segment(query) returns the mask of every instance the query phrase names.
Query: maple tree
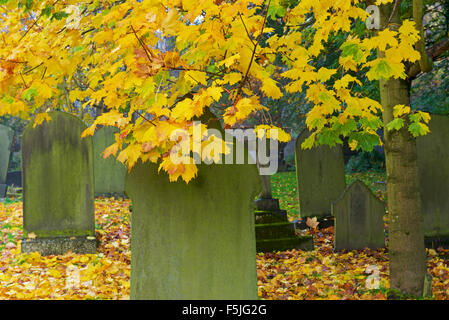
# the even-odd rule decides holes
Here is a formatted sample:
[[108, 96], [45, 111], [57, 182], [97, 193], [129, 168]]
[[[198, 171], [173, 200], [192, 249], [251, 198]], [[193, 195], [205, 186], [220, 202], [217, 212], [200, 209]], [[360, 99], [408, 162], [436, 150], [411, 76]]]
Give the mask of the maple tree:
[[[277, 1], [200, 1], [124, 1], [116, 3], [97, 1], [90, 3], [74, 1], [29, 1], [25, 3], [2, 0], [3, 45], [1, 51], [1, 114], [34, 115], [37, 124], [49, 119], [45, 111], [52, 108], [52, 101], [58, 98], [68, 112], [75, 101], [83, 106], [103, 103], [108, 110], [94, 120], [84, 135], [93, 134], [97, 125], [114, 125], [122, 130], [116, 142], [104, 152], [106, 156], [119, 152], [118, 159], [131, 167], [139, 160], [161, 161], [161, 168], [169, 173], [172, 181], [181, 176], [187, 182], [196, 175], [196, 164], [172, 164], [169, 154], [178, 141], [170, 141], [170, 134], [178, 128], [193, 134], [192, 120], [202, 115], [205, 108], [212, 109], [228, 129], [256, 112], [263, 113], [267, 110], [255, 93], [254, 82], [260, 82], [259, 89], [267, 98], [278, 99], [282, 97], [276, 76], [292, 80], [286, 87], [287, 92], [298, 92], [307, 86], [307, 99], [315, 105], [307, 117], [307, 126], [314, 131], [304, 147], [312, 147], [313, 142], [330, 144], [341, 143], [340, 135], [349, 137], [352, 146], [369, 149], [380, 141], [375, 131], [382, 126], [379, 116], [381, 105], [372, 99], [352, 95], [350, 86], [361, 82], [350, 73], [361, 68], [370, 80], [403, 76], [404, 62], [417, 60], [419, 56], [412, 46], [419, 39], [411, 21], [406, 21], [398, 32], [386, 30], [375, 36], [362, 39], [350, 31], [355, 20], [362, 23], [368, 14], [359, 6], [361, 1], [302, 1], [288, 11]], [[329, 36], [339, 32], [349, 34], [341, 47], [340, 66], [334, 69], [322, 68], [318, 70], [308, 61], [320, 55]], [[272, 35], [267, 23], [269, 19], [283, 18], [289, 31], [282, 36]], [[303, 41], [302, 30], [295, 28], [313, 15], [315, 22], [308, 27], [314, 30], [311, 40]], [[289, 70], [279, 73], [273, 61], [280, 53]], [[388, 44], [388, 58], [374, 58], [371, 53], [377, 49], [385, 49]], [[411, 128], [425, 133], [422, 115]], [[164, 48], [164, 41], [170, 37], [175, 37], [173, 48]], [[279, 141], [287, 141], [290, 137], [279, 128]], [[205, 136], [202, 142], [203, 147], [213, 142]], [[274, 128], [269, 122], [260, 129]], [[202, 130], [207, 130], [207, 124], [202, 124]], [[136, 113], [140, 118], [133, 122]]]
[[[397, 0], [391, 3], [380, 6], [382, 25], [391, 32], [395, 32], [403, 21], [404, 10], [401, 5], [409, 3], [409, 7], [405, 9], [407, 15], [412, 16], [418, 28], [420, 37], [415, 47], [419, 52], [419, 58], [413, 63], [407, 64], [402, 77], [395, 79], [380, 79], [380, 95], [383, 108], [383, 120], [386, 128], [384, 136], [387, 174], [388, 202], [388, 207], [390, 219], [390, 271], [391, 287], [403, 293], [419, 296], [423, 294], [426, 272], [426, 259], [424, 241], [424, 229], [419, 188], [416, 142], [417, 133], [425, 133], [429, 129], [416, 123], [417, 118], [428, 122], [429, 114], [410, 111], [410, 90], [413, 79], [419, 74], [429, 72], [433, 66], [433, 61], [449, 50], [449, 39], [447, 35], [441, 40], [429, 47], [426, 46], [423, 29], [423, 17], [425, 8], [423, 0], [416, 0], [407, 2]], [[380, 50], [379, 55], [388, 56], [388, 51]]]
[[[217, 0], [97, 1], [87, 2], [71, 0], [18, 1], [0, 0], [2, 35], [0, 53], [0, 115], [15, 115], [34, 118], [36, 125], [49, 119], [47, 110], [60, 109], [77, 113], [91, 124], [83, 135], [92, 135], [99, 124], [120, 127], [115, 143], [105, 150], [104, 156], [115, 155], [131, 169], [137, 160], [159, 162], [161, 170], [167, 171], [173, 182], [180, 177], [187, 182], [194, 178], [198, 170], [194, 162], [175, 164], [170, 160], [170, 153], [178, 143], [170, 135], [179, 128], [192, 135], [196, 129], [192, 122], [210, 109], [226, 128], [231, 128], [257, 113], [263, 116], [268, 110], [262, 98], [279, 99], [283, 96], [279, 86], [280, 78], [289, 80], [284, 90], [291, 93], [303, 91], [313, 107], [307, 115], [306, 123], [312, 134], [303, 145], [304, 149], [319, 144], [335, 145], [342, 142], [341, 136], [347, 137], [353, 149], [371, 150], [374, 145], [382, 143], [376, 131], [382, 127], [414, 137], [428, 133], [429, 114], [420, 111], [412, 112], [408, 103], [399, 102], [390, 106], [382, 121], [383, 105], [353, 89], [367, 81], [401, 81], [405, 79], [408, 65], [427, 64], [422, 51], [420, 24], [410, 20], [396, 21], [395, 27], [359, 34], [360, 27], [368, 16], [364, 9], [366, 2], [358, 0], [303, 0], [287, 7], [279, 0]], [[313, 62], [322, 55], [329, 37], [339, 33], [345, 38], [340, 48], [339, 64], [336, 68], [316, 67]], [[268, 19], [283, 19], [287, 31], [278, 36], [267, 24]], [[275, 128], [279, 130], [278, 141], [287, 141], [290, 137], [281, 128], [276, 128], [267, 118], [267, 123], [255, 128], [264, 130]], [[203, 133], [199, 148], [218, 142], [206, 136], [207, 122], [200, 125]], [[87, 107], [100, 107], [106, 111], [95, 119], [90, 118]], [[287, 70], [280, 70], [275, 61], [279, 56]], [[190, 144], [191, 152], [198, 151], [198, 145]], [[376, 0], [378, 6], [393, 0]], [[309, 36], [302, 36], [306, 24]], [[397, 204], [406, 208], [399, 199]]]

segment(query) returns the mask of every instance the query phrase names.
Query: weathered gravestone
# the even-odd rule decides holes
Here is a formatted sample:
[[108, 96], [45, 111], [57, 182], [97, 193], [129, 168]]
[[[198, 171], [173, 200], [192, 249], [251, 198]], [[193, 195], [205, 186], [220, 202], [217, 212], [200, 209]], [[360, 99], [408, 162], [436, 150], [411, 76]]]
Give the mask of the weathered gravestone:
[[198, 165], [198, 176], [188, 184], [182, 181], [170, 182], [167, 174], [161, 171], [158, 175], [158, 165], [147, 162], [143, 163], [139, 161], [126, 178], [126, 193], [131, 199], [133, 204], [131, 248], [131, 299], [257, 299], [256, 250], [254, 215], [254, 200], [260, 189], [260, 180], [256, 165], [240, 164], [226, 164]]
[[51, 120], [33, 128], [33, 123], [29, 124], [23, 133], [22, 148], [23, 198], [23, 208], [24, 238], [22, 242], [22, 252], [39, 251], [42, 255], [63, 254], [69, 250], [76, 253], [95, 253], [96, 249], [94, 214], [94, 205], [92, 137], [81, 139], [81, 134], [86, 128], [83, 122], [74, 116], [63, 112], [49, 112]]
[[427, 243], [438, 242], [448, 242], [449, 238], [449, 117], [440, 115], [431, 115], [429, 127], [431, 131], [430, 133], [417, 139], [418, 171], [419, 169], [420, 190], [424, 223], [424, 231]]
[[342, 193], [346, 189], [345, 174], [345, 169], [342, 150], [340, 145], [332, 147], [325, 145], [318, 146], [311, 149], [302, 149], [301, 145], [310, 134], [307, 130], [303, 130], [296, 140], [296, 169], [298, 185], [299, 205], [300, 215], [302, 218], [314, 216], [319, 218], [331, 215], [331, 205]]
[[124, 187], [126, 175], [126, 167], [114, 157], [112, 156], [106, 159], [101, 155], [104, 150], [115, 142], [114, 134], [118, 132], [118, 128], [112, 127], [103, 127], [96, 132], [93, 137], [94, 167], [95, 196], [124, 196]]
[[335, 239], [334, 248], [336, 252], [344, 249], [351, 250], [355, 250], [367, 248], [373, 249], [384, 248], [385, 242], [383, 216], [385, 212], [385, 207], [383, 202], [377, 198], [363, 182], [357, 180], [350, 184], [341, 196], [332, 206], [332, 213], [335, 219]]
[[10, 156], [10, 151], [13, 134], [12, 129], [6, 126], [0, 124], [0, 198], [5, 197], [7, 189], [7, 182], [6, 184], [8, 168]]

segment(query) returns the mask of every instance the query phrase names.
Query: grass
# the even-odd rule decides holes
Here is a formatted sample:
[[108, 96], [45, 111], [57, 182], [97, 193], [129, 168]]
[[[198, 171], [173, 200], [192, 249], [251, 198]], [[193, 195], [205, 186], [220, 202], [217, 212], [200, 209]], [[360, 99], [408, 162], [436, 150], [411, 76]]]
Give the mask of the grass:
[[[271, 178], [272, 189], [273, 197], [279, 199], [281, 209], [286, 210], [290, 220], [300, 219], [300, 215], [298, 205], [298, 192], [296, 174], [295, 172], [279, 172], [274, 175]], [[363, 182], [382, 200], [386, 200], [386, 174], [382, 172], [367, 172], [363, 173], [346, 174], [346, 184], [348, 185], [357, 179], [361, 180]]]

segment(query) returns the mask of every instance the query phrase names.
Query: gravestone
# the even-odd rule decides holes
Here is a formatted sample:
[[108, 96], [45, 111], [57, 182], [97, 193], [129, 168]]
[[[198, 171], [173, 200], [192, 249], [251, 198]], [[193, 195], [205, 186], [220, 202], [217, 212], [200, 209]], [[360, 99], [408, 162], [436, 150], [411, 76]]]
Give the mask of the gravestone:
[[23, 134], [22, 146], [23, 210], [24, 238], [22, 242], [22, 252], [38, 251], [43, 255], [63, 254], [69, 250], [75, 253], [95, 253], [96, 249], [94, 214], [94, 205], [92, 137], [81, 139], [81, 134], [86, 128], [83, 122], [73, 115], [62, 112], [49, 112], [51, 119], [34, 128], [32, 122], [27, 126]]
[[125, 189], [133, 204], [131, 250], [131, 299], [257, 299], [256, 250], [254, 214], [254, 200], [260, 189], [260, 180], [256, 165], [240, 164], [198, 164], [198, 176], [187, 184], [183, 181], [170, 182], [167, 174], [162, 171], [158, 174], [158, 164], [139, 161], [127, 176]]
[[419, 183], [422, 205], [422, 209], [424, 221], [424, 231], [427, 243], [437, 241], [447, 242], [449, 238], [449, 198], [448, 194], [449, 190], [449, 117], [441, 115], [431, 115], [431, 119], [429, 125], [431, 132], [417, 139], [417, 148], [419, 179]]
[[5, 197], [7, 189], [7, 182], [6, 184], [10, 155], [10, 151], [13, 134], [12, 129], [6, 126], [0, 124], [0, 198]]
[[307, 130], [303, 130], [296, 140], [296, 169], [298, 185], [299, 205], [299, 213], [302, 218], [315, 216], [319, 218], [325, 217], [331, 215], [331, 205], [342, 193], [346, 189], [345, 174], [345, 169], [342, 150], [340, 145], [332, 147], [325, 145], [318, 146], [311, 149], [302, 149], [301, 145], [310, 134]]
[[126, 175], [126, 167], [114, 157], [111, 156], [105, 160], [101, 154], [104, 150], [115, 142], [114, 134], [120, 131], [119, 129], [114, 127], [103, 127], [96, 132], [93, 137], [94, 168], [95, 196], [124, 196], [124, 187]]
[[335, 221], [335, 239], [334, 248], [336, 252], [344, 249], [351, 250], [355, 250], [367, 248], [374, 249], [383, 248], [385, 244], [383, 216], [385, 212], [385, 207], [383, 202], [377, 198], [363, 182], [357, 180], [350, 184], [341, 196], [332, 206], [332, 211]]

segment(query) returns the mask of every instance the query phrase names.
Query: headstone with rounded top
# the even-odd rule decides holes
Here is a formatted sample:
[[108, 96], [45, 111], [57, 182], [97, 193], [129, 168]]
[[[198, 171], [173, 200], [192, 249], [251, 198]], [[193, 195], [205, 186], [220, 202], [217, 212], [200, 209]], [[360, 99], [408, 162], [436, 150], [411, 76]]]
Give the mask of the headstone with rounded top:
[[94, 195], [92, 137], [81, 139], [81, 133], [86, 129], [86, 125], [78, 118], [65, 112], [48, 112], [51, 119], [35, 127], [30, 123], [23, 132], [22, 147], [23, 198], [23, 217], [24, 237], [22, 241], [22, 252], [28, 252], [37, 251], [43, 255], [52, 255], [63, 254], [69, 251], [76, 253], [95, 253], [96, 249], [94, 211]]

